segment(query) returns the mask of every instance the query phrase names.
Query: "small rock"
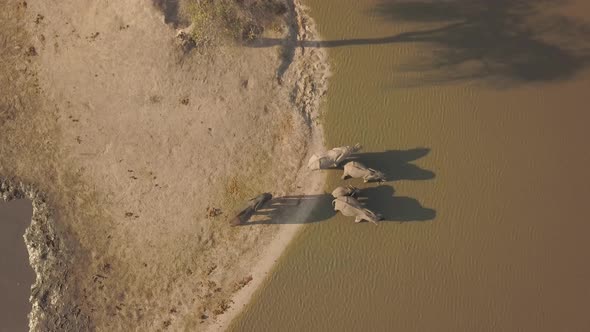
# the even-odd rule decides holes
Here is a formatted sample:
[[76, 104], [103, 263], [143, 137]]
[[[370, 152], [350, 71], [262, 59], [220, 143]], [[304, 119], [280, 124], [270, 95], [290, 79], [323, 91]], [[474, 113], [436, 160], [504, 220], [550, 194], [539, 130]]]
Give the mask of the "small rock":
[[220, 208], [211, 207], [207, 207], [206, 212], [206, 217], [209, 218], [214, 218], [222, 214], [222, 212]]
[[38, 54], [34, 46], [30, 46], [25, 53], [26, 56], [37, 56]]
[[[98, 32], [94, 32], [96, 33], [92, 33], [88, 38], [87, 36], [87, 40], [92, 41], [93, 41], [98, 37], [100, 33]], [[75, 30], [71, 31], [74, 32], [75, 32]]]
[[213, 265], [209, 267], [207, 271], [207, 275], [210, 275], [217, 267], [216, 263], [215, 265], [214, 263]]

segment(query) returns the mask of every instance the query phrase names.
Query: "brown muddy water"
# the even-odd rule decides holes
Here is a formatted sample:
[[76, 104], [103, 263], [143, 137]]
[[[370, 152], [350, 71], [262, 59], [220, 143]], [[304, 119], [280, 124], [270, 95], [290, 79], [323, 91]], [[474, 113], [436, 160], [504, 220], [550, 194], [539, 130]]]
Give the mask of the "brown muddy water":
[[34, 271], [29, 264], [28, 254], [23, 237], [26, 228], [30, 225], [32, 216], [32, 205], [30, 201], [24, 200], [16, 200], [8, 202], [0, 202], [0, 327], [0, 332], [28, 331], [28, 315], [31, 310], [31, 306], [29, 302], [30, 289], [35, 279]]
[[[307, 0], [330, 56], [333, 73], [322, 119], [328, 147], [361, 142], [368, 153], [360, 157], [370, 166], [385, 171], [392, 181], [382, 185], [371, 185], [364, 192], [370, 206], [387, 218], [378, 227], [368, 223], [358, 224], [321, 206], [316, 212], [324, 220], [307, 225], [279, 261], [273, 273], [229, 330], [238, 331], [590, 331], [590, 240], [590, 219], [586, 204], [590, 196], [589, 112], [590, 78], [590, 2], [531, 0], [368, 1], [346, 0], [336, 1]], [[332, 171], [327, 191], [342, 183], [361, 184], [356, 181], [339, 181], [340, 171]]]

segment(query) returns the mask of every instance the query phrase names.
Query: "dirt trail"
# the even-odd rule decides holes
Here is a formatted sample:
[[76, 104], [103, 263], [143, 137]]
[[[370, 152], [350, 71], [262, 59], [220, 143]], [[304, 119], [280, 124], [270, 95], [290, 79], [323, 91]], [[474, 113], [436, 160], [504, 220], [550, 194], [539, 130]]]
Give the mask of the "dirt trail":
[[[275, 76], [281, 64], [278, 48], [217, 47], [198, 52], [184, 53], [178, 45], [173, 27], [165, 24], [164, 14], [147, 1], [35, 1], [3, 3], [2, 26], [2, 86], [0, 122], [0, 176], [11, 178], [3, 181], [0, 192], [4, 199], [26, 196], [34, 201], [33, 223], [27, 234], [27, 244], [38, 279], [33, 289], [31, 327], [35, 330], [175, 330], [204, 328], [231, 305], [232, 294], [240, 288], [239, 282], [247, 278], [269, 244], [294, 234], [296, 228], [283, 225], [229, 228], [226, 220], [243, 200], [266, 190], [278, 195], [312, 193], [321, 189], [322, 176], [302, 170], [309, 146], [320, 147], [322, 135], [313, 124], [320, 96], [325, 92], [327, 67], [321, 63], [326, 58], [318, 51], [306, 54], [299, 49], [279, 85]], [[208, 216], [207, 208], [220, 208], [221, 216]], [[276, 256], [282, 250], [274, 244]]]

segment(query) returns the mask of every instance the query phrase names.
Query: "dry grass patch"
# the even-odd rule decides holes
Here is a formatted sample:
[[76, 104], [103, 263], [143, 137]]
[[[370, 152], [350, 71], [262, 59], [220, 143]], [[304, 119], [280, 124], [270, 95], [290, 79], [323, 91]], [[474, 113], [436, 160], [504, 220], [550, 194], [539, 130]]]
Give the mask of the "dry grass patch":
[[246, 0], [190, 0], [187, 6], [187, 12], [193, 27], [191, 33], [192, 37], [198, 45], [208, 44], [220, 39], [229, 39], [240, 42], [248, 42], [256, 39], [267, 29], [278, 31], [282, 30], [280, 27], [284, 25], [284, 18], [288, 8], [284, 0], [264, 0], [260, 1]]

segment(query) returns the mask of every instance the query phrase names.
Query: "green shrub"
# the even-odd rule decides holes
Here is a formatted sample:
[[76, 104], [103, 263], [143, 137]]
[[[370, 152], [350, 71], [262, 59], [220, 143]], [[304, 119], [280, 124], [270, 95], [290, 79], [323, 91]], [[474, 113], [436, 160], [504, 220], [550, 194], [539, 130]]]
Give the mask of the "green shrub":
[[264, 0], [260, 1], [250, 0], [189, 0], [188, 12], [193, 26], [192, 37], [197, 44], [206, 44], [219, 39], [229, 39], [240, 42], [256, 40], [264, 31], [266, 27], [270, 27], [274, 28], [283, 22], [287, 7], [283, 0]]

